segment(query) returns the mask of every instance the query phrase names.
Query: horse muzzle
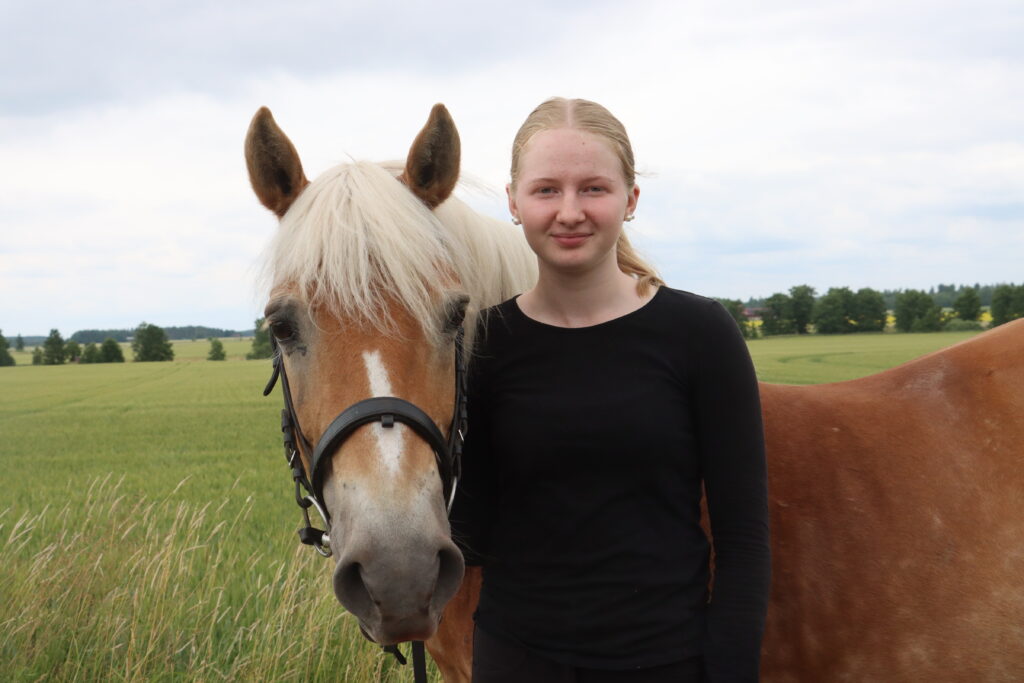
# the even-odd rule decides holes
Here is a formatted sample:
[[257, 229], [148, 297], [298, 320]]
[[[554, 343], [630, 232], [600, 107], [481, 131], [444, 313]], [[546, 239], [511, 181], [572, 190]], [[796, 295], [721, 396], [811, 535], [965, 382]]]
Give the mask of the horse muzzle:
[[412, 539], [401, 549], [374, 548], [371, 544], [350, 544], [339, 554], [333, 577], [334, 592], [340, 603], [358, 619], [365, 635], [383, 646], [411, 640], [426, 640], [434, 634], [446, 604], [454, 595], [461, 583], [465, 567], [463, 557], [453, 542], [447, 538], [436, 538], [431, 542], [423, 538], [413, 544]]

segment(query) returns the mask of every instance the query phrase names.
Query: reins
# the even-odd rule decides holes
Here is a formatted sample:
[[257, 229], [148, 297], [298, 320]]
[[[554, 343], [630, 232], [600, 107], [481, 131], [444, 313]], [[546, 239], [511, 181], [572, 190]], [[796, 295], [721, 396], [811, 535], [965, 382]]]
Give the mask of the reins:
[[[464, 328], [460, 321], [455, 333], [455, 397], [451, 424], [446, 438], [430, 417], [415, 404], [397, 397], [373, 397], [355, 403], [338, 414], [327, 427], [314, 448], [301, 428], [294, 407], [281, 350], [272, 334], [271, 339], [274, 350], [272, 374], [263, 392], [264, 397], [269, 395], [280, 378], [285, 405], [281, 412], [281, 429], [283, 436], [284, 452], [295, 486], [295, 499], [302, 512], [305, 526], [298, 530], [299, 542], [313, 547], [320, 555], [327, 557], [332, 554], [329, 544], [330, 516], [323, 498], [323, 466], [346, 439], [360, 427], [378, 421], [383, 428], [393, 428], [396, 421], [406, 425], [432, 447], [442, 485], [446, 511], [450, 513], [461, 472], [461, 458], [465, 432], [467, 428], [465, 363], [464, 356]], [[425, 649], [422, 641], [412, 641], [414, 679], [416, 683], [426, 683]], [[395, 644], [381, 647], [404, 665], [407, 661]], [[316, 528], [310, 519], [310, 507], [317, 509], [325, 529]], [[305, 470], [298, 444], [305, 453], [311, 454], [309, 474]]]

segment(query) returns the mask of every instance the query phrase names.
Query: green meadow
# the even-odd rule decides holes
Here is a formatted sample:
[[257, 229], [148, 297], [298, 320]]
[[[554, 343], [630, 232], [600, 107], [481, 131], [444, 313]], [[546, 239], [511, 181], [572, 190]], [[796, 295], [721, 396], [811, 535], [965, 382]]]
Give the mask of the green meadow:
[[751, 340], [748, 344], [760, 381], [789, 384], [812, 384], [850, 380], [876, 373], [975, 336], [979, 332], [945, 332], [916, 334], [870, 333], [844, 335], [810, 335], [773, 337]]
[[[299, 513], [281, 451], [279, 426], [280, 394], [262, 398], [270, 361], [244, 361], [250, 340], [228, 339], [226, 362], [205, 362], [208, 341], [174, 342], [175, 362], [47, 366], [31, 366], [29, 352], [13, 353], [19, 366], [0, 369], [0, 459], [4, 484], [0, 492], [0, 681], [124, 681], [408, 681], [412, 674], [361, 638], [356, 625], [335, 602], [330, 586], [331, 563], [296, 542]], [[970, 337], [972, 333], [788, 337], [754, 340], [749, 345], [761, 380], [802, 384], [845, 380], [876, 372]]]

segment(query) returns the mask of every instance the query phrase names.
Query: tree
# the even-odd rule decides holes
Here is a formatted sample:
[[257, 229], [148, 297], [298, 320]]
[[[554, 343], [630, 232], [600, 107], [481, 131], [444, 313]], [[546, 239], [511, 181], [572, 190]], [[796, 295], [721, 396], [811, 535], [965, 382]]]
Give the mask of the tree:
[[765, 335], [775, 335], [792, 333], [794, 329], [792, 318], [792, 301], [788, 295], [781, 293], [775, 293], [765, 301], [762, 313], [762, 329]]
[[66, 361], [66, 354], [64, 340], [57, 329], [51, 329], [49, 336], [44, 342], [43, 347], [43, 364], [49, 365], [62, 364]]
[[933, 302], [933, 306], [925, 311], [921, 316], [914, 320], [911, 329], [912, 332], [935, 332], [942, 329], [944, 321], [941, 309], [938, 305]]
[[972, 288], [966, 288], [956, 297], [953, 306], [959, 319], [966, 321], [976, 321], [980, 316], [982, 308], [981, 299], [976, 289]]
[[265, 318], [260, 318], [255, 321], [255, 332], [252, 343], [252, 349], [246, 356], [247, 359], [258, 359], [269, 358], [273, 356], [273, 350], [270, 337], [269, 329], [264, 328]]
[[0, 330], [0, 367], [11, 366], [15, 366], [15, 361], [8, 349], [9, 347], [6, 339]]
[[135, 362], [166, 361], [173, 360], [175, 354], [164, 330], [158, 326], [142, 322], [136, 329], [131, 344]]
[[16, 350], [20, 352], [24, 350], [25, 343], [22, 337], [19, 333], [16, 338], [15, 345]]
[[816, 302], [813, 317], [813, 321], [818, 333], [826, 334], [847, 333], [856, 331], [853, 315], [854, 303], [854, 293], [847, 287], [830, 288], [827, 293]]
[[991, 325], [996, 326], [1024, 316], [1024, 284], [1017, 286], [1010, 284], [1005, 284], [997, 286], [993, 292], [992, 302], [990, 311], [993, 319]]
[[39, 346], [35, 346], [32, 355], [32, 365], [39, 365], [43, 364], [44, 357], [43, 356], [43, 350]]
[[860, 332], [877, 331], [883, 331], [887, 323], [887, 310], [882, 293], [870, 288], [862, 288], [855, 293], [853, 300], [853, 317], [857, 326], [856, 331]]
[[90, 342], [84, 346], [81, 357], [81, 363], [96, 363], [101, 362], [99, 349], [95, 342]]
[[808, 285], [800, 285], [790, 288], [790, 315], [794, 329], [799, 334], [807, 334], [808, 326], [812, 320], [815, 301], [816, 289]]
[[65, 356], [68, 362], [77, 362], [81, 356], [81, 348], [79, 344], [73, 340], [68, 340], [65, 344]]
[[896, 327], [903, 332], [911, 332], [936, 331], [941, 329], [941, 310], [929, 294], [923, 291], [910, 289], [898, 294], [895, 299], [895, 307]]
[[125, 360], [122, 348], [118, 342], [113, 337], [107, 337], [103, 342], [99, 350], [99, 362], [107, 363], [114, 362], [124, 362]]
[[226, 356], [223, 344], [219, 339], [211, 337], [209, 340], [211, 345], [207, 360], [214, 361], [222, 361], [226, 359]]

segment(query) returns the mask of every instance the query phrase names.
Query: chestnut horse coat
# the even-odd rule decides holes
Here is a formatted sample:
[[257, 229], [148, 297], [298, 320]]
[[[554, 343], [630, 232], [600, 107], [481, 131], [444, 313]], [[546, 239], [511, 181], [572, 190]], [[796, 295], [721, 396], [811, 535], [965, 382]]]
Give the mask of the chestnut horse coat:
[[[1024, 681], [1024, 319], [882, 373], [849, 382], [809, 386], [760, 384], [766, 431], [773, 549], [773, 588], [763, 649], [762, 676], [766, 683], [798, 681]], [[469, 681], [473, 610], [479, 588], [479, 570], [473, 570], [450, 605], [437, 635], [428, 643], [447, 681]]]

